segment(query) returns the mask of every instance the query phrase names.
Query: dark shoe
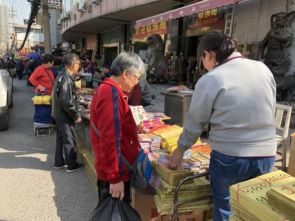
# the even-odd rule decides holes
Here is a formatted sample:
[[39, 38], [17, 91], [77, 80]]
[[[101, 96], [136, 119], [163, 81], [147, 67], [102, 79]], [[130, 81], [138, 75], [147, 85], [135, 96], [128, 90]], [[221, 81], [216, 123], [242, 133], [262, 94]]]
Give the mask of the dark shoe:
[[65, 163], [64, 165], [58, 166], [54, 166], [54, 169], [58, 169], [56, 170], [62, 169], [66, 167]]
[[79, 164], [77, 163], [75, 167], [69, 167], [69, 165], [66, 171], [66, 172], [70, 173], [80, 170], [83, 166], [83, 164]]

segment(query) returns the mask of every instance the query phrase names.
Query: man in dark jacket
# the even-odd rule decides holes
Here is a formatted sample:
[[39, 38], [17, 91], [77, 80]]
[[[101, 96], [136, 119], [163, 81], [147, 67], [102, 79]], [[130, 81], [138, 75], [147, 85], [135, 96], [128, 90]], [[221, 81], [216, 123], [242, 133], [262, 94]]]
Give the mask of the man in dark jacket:
[[[77, 105], [77, 98], [74, 77], [77, 73], [79, 69], [80, 65], [80, 61], [78, 56], [72, 53], [68, 53], [64, 58], [65, 71], [61, 72], [57, 77], [55, 81], [54, 88], [52, 94], [52, 117], [55, 119], [57, 127], [56, 147], [55, 158], [55, 162], [54, 169], [60, 169], [67, 165], [67, 172], [74, 172], [82, 166], [76, 162], [77, 156], [76, 152], [75, 135], [74, 131], [75, 123], [81, 123], [81, 118], [79, 115]], [[63, 155], [63, 151], [65, 155], [65, 160]]]

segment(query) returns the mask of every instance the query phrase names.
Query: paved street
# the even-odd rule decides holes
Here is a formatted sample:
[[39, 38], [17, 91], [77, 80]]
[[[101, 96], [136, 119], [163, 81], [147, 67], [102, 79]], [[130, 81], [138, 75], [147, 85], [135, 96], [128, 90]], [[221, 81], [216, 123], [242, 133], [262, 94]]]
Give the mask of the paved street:
[[20, 80], [14, 79], [14, 106], [10, 111], [10, 128], [8, 131], [0, 132], [0, 221], [85, 221], [89, 219], [89, 215], [95, 206], [97, 199], [97, 195], [95, 187], [90, 184], [84, 170], [69, 174], [62, 170], [57, 171], [53, 169], [53, 165], [55, 144], [55, 132], [52, 136], [38, 137], [33, 134], [33, 127], [32, 122], [34, 110], [31, 98], [33, 93], [33, 89], [26, 86], [26, 80]]

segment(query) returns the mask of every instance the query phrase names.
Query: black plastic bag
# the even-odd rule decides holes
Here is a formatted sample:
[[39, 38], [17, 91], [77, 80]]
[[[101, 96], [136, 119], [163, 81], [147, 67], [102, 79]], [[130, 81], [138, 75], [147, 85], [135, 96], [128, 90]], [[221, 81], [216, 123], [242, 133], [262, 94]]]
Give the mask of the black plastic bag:
[[141, 221], [140, 215], [139, 215], [135, 209], [131, 207], [129, 203], [128, 203], [123, 200], [116, 199], [109, 196], [109, 197], [105, 199], [101, 202], [98, 205], [94, 210], [90, 219], [90, 221]]

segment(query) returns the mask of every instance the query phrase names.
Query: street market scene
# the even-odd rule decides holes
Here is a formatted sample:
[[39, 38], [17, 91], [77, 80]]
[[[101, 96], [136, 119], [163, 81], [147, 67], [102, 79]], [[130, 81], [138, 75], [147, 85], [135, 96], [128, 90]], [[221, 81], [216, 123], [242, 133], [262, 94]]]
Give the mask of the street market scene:
[[295, 221], [295, 0], [0, 0], [0, 221]]

